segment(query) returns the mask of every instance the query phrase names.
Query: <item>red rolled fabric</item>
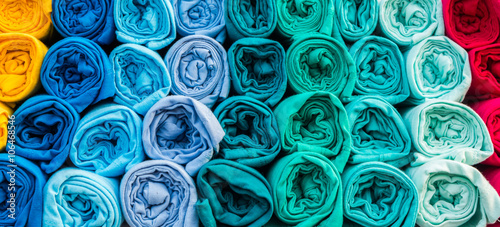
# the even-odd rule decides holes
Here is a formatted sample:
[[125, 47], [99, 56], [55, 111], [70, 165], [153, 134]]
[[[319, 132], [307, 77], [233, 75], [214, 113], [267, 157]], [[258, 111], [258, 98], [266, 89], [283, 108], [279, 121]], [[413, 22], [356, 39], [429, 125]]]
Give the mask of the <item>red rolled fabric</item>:
[[[499, 195], [500, 195], [500, 168], [496, 167], [490, 167], [488, 168], [480, 168], [481, 171], [483, 175], [496, 190]], [[497, 220], [497, 222], [493, 224], [489, 224], [488, 227], [500, 227], [500, 220]]]
[[471, 68], [472, 82], [467, 95], [469, 97], [480, 100], [489, 99], [500, 97], [500, 43], [498, 44], [493, 44], [473, 49], [469, 51], [469, 59]]
[[500, 32], [499, 14], [495, 11], [499, 8], [500, 0], [442, 0], [446, 35], [465, 49], [470, 49], [487, 45], [493, 43], [498, 39]]
[[494, 146], [494, 151], [493, 155], [481, 163], [487, 165], [500, 166], [500, 98], [496, 98], [494, 99], [488, 100], [475, 103], [471, 105], [472, 109], [482, 118], [486, 125]]

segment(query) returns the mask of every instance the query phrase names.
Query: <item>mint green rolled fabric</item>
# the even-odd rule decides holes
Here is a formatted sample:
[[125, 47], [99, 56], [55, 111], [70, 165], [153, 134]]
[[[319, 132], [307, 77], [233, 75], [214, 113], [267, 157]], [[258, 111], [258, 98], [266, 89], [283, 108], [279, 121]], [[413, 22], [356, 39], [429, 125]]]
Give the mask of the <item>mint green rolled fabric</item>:
[[484, 227], [488, 223], [495, 223], [500, 216], [500, 198], [496, 191], [477, 169], [468, 165], [454, 161], [448, 160], [433, 160], [421, 166], [409, 168], [405, 171], [415, 184], [419, 194], [419, 211], [417, 217], [417, 225], [423, 227], [459, 226]]
[[410, 136], [400, 115], [395, 108], [386, 101], [378, 97], [364, 97], [346, 105], [345, 107], [349, 121], [352, 140], [352, 148], [349, 163], [355, 164], [373, 161], [378, 161], [390, 164], [397, 167], [402, 167], [410, 163], [411, 140]]
[[271, 35], [276, 27], [277, 21], [277, 15], [276, 0], [224, 0], [225, 8], [224, 6], [225, 13], [224, 13], [227, 31], [230, 39], [237, 40], [246, 37], [256, 37], [265, 38]]
[[344, 193], [343, 200], [344, 216], [354, 222], [362, 226], [383, 227], [414, 227], [418, 211], [419, 200], [416, 186], [406, 174], [400, 170], [388, 164], [380, 162], [368, 162], [346, 168], [342, 176], [343, 189]]
[[428, 102], [404, 111], [402, 114], [406, 126], [412, 139], [414, 160], [411, 165], [415, 166], [420, 165], [432, 160], [441, 159], [448, 159], [467, 164], [473, 165], [481, 162], [493, 154], [494, 150], [493, 144], [485, 124], [480, 117], [469, 107], [461, 103], [448, 101], [428, 101]]
[[342, 195], [342, 184], [340, 174], [332, 163], [324, 156], [320, 154], [308, 152], [295, 153], [285, 156], [274, 163], [268, 173], [267, 178], [272, 189], [275, 216], [282, 222], [286, 224], [300, 227], [311, 226], [338, 227], [342, 226], [343, 220]]
[[410, 96], [405, 103], [418, 105], [428, 100], [437, 99], [461, 102], [464, 98], [471, 84], [471, 71], [467, 51], [445, 36], [437, 36], [428, 38], [417, 44], [404, 54], [406, 62], [406, 68], [410, 89]]
[[379, 5], [380, 9], [379, 26], [382, 34], [390, 39], [400, 46], [405, 47], [412, 46], [418, 43], [424, 39], [431, 36], [440, 36], [444, 35], [445, 27], [443, 17], [441, 0], [380, 0]]
[[304, 151], [316, 152], [324, 155], [331, 160], [336, 167], [338, 171], [342, 172], [348, 160], [350, 154], [352, 141], [351, 140], [349, 121], [344, 107], [338, 98], [331, 93], [325, 92], [310, 92], [292, 96], [284, 100], [275, 108], [274, 112], [278, 125], [282, 147], [282, 151], [286, 154]]
[[357, 0], [335, 0], [336, 5], [335, 8], [338, 19], [339, 27], [339, 31], [343, 38], [348, 41], [354, 42], [360, 39], [365, 36], [372, 34], [377, 26], [378, 22], [379, 14], [379, 6], [377, 0], [365, 0], [361, 1]]
[[313, 33], [295, 37], [293, 42], [286, 53], [286, 70], [290, 87], [297, 93], [320, 91], [325, 91], [330, 92], [342, 99], [350, 97], [353, 91], [356, 78], [356, 68], [353, 60], [345, 46], [340, 43], [332, 37], [317, 33]]
[[355, 83], [353, 94], [348, 100], [351, 101], [367, 95], [376, 95], [386, 100], [392, 104], [397, 104], [402, 102], [408, 98], [410, 91], [406, 74], [405, 62], [401, 52], [396, 44], [386, 38], [374, 36], [367, 36], [354, 43], [351, 47], [349, 51], [355, 63], [358, 77]]

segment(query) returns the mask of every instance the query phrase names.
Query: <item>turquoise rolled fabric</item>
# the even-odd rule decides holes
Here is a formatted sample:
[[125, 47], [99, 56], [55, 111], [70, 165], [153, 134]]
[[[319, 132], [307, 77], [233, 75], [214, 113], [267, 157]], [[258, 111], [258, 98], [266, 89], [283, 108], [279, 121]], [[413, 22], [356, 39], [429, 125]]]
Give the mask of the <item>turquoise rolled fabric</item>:
[[333, 164], [324, 156], [320, 154], [308, 152], [294, 153], [283, 157], [273, 164], [267, 175], [267, 178], [272, 189], [275, 216], [282, 222], [288, 225], [297, 226], [320, 226], [339, 227], [343, 225], [342, 190], [342, 183], [339, 173]]
[[113, 68], [116, 93], [114, 101], [120, 104], [130, 107], [138, 113], [143, 115], [159, 100], [169, 94], [171, 85], [170, 76], [163, 60], [158, 53], [147, 48], [136, 44], [124, 44], [115, 48], [109, 56], [111, 64]]
[[197, 194], [195, 184], [193, 180], [185, 171], [182, 166], [166, 160], [148, 160], [132, 167], [124, 176], [121, 181], [120, 188], [120, 202], [124, 217], [126, 221], [131, 227], [154, 226], [188, 226], [197, 227], [199, 222], [195, 208], [195, 204], [197, 200]]
[[[0, 192], [2, 195], [2, 202], [0, 216], [0, 226], [7, 226], [22, 227], [27, 226], [42, 226], [42, 211], [43, 191], [47, 178], [38, 166], [26, 159], [5, 153], [0, 153]], [[8, 151], [12, 150], [12, 146], [7, 148]]]
[[297, 152], [308, 151], [322, 154], [331, 159], [337, 170], [341, 172], [348, 160], [351, 150], [352, 142], [348, 117], [343, 105], [337, 97], [330, 93], [326, 92], [310, 92], [292, 96], [284, 100], [275, 108], [274, 112], [278, 125], [283, 152], [286, 154]]
[[412, 146], [412, 141], [401, 116], [395, 108], [386, 101], [378, 97], [363, 97], [346, 105], [345, 108], [349, 120], [352, 142], [351, 154], [349, 158], [349, 163], [356, 164], [373, 161], [378, 161], [393, 165], [398, 168], [409, 164], [411, 158], [410, 153]]
[[380, 10], [379, 25], [381, 33], [399, 45], [406, 48], [415, 45], [424, 39], [431, 36], [443, 36], [445, 31], [444, 25], [442, 4], [440, 0], [380, 0], [379, 3]]
[[379, 14], [379, 7], [378, 0], [365, 0], [361, 1], [357, 0], [336, 0], [335, 3], [336, 3], [335, 8], [338, 19], [340, 33], [344, 39], [350, 42], [354, 42], [364, 37], [372, 34], [377, 26], [378, 22]]
[[51, 176], [43, 190], [43, 226], [91, 226], [114, 227], [120, 227], [123, 221], [119, 198], [119, 185], [116, 179], [104, 177], [91, 172], [74, 168], [65, 168], [58, 171]]
[[171, 92], [176, 95], [183, 95], [188, 96], [200, 101], [210, 108], [218, 101], [222, 101], [228, 97], [230, 89], [230, 77], [226, 51], [218, 42], [208, 36], [198, 35], [193, 35], [182, 38], [173, 44], [168, 51], [165, 57], [165, 61], [172, 80], [172, 85]]
[[254, 37], [265, 38], [271, 35], [276, 27], [277, 21], [277, 9], [275, 0], [258, 0], [254, 1], [250, 0], [224, 0], [225, 8], [225, 18], [228, 35], [230, 39], [237, 40], [246, 37]]
[[464, 226], [479, 227], [484, 226], [488, 223], [493, 224], [500, 216], [500, 198], [496, 191], [477, 169], [469, 165], [449, 160], [433, 160], [421, 166], [409, 168], [405, 171], [415, 184], [419, 195], [419, 211], [417, 217], [417, 222], [418, 226], [426, 227], [449, 226]]
[[443, 36], [431, 37], [426, 39], [414, 46], [404, 54], [406, 63], [406, 70], [410, 87], [410, 96], [405, 103], [416, 105], [420, 104], [426, 101], [435, 99], [446, 100], [461, 102], [464, 98], [471, 84], [471, 71], [467, 51], [448, 38]]
[[419, 199], [416, 186], [406, 174], [397, 168], [385, 163], [379, 162], [369, 162], [347, 167], [342, 175], [342, 179], [344, 194], [343, 198], [344, 216], [354, 222], [362, 226], [385, 227], [391, 226], [396, 227], [414, 227], [416, 222], [419, 206]]
[[330, 92], [342, 99], [351, 97], [356, 79], [356, 68], [353, 59], [344, 45], [340, 43], [332, 37], [316, 33], [296, 36], [293, 42], [286, 53], [286, 70], [290, 87], [297, 93], [324, 91]]
[[143, 161], [145, 158], [142, 142], [142, 120], [134, 111], [127, 107], [115, 104], [102, 104], [93, 108], [81, 119], [71, 146], [70, 159], [78, 168], [96, 172], [97, 174], [108, 177], [117, 177], [122, 175], [133, 166]]
[[207, 227], [214, 227], [222, 225], [257, 227], [262, 226], [270, 220], [273, 213], [273, 200], [271, 194], [271, 187], [265, 178], [256, 170], [241, 164], [232, 161], [219, 159], [211, 161], [202, 167], [197, 177], [198, 195], [198, 201], [196, 205], [199, 217], [203, 225]]
[[285, 52], [280, 43], [272, 40], [260, 38], [242, 38], [232, 44], [228, 51], [228, 61], [233, 90], [237, 94], [251, 97], [263, 102], [270, 106], [276, 105], [281, 99], [286, 91], [287, 81], [285, 58]]
[[448, 159], [467, 164], [473, 165], [481, 162], [493, 154], [494, 150], [493, 144], [485, 124], [481, 118], [471, 108], [460, 103], [448, 101], [430, 101], [402, 112], [403, 119], [412, 139], [414, 160], [412, 163], [413, 166], [421, 165], [432, 160], [443, 159]]
[[225, 159], [232, 160], [253, 167], [261, 167], [270, 163], [278, 154], [281, 149], [280, 137], [277, 122], [271, 109], [263, 103], [250, 97], [240, 96], [235, 96], [225, 100], [215, 109], [214, 114], [224, 130], [226, 134], [220, 144], [220, 156]]
[[114, 9], [113, 14], [116, 27], [116, 35], [119, 42], [126, 43], [131, 43], [143, 45], [153, 50], [158, 50], [167, 46], [175, 40], [176, 36], [176, 24], [173, 9], [170, 0], [151, 0], [147, 1], [143, 0], [138, 1], [134, 0], [114, 0]]
[[374, 36], [369, 36], [361, 39], [355, 43], [351, 47], [349, 51], [355, 63], [358, 77], [355, 83], [353, 94], [348, 100], [352, 101], [364, 96], [378, 96], [393, 104], [397, 104], [406, 100], [410, 94], [410, 90], [406, 73], [406, 67], [404, 59], [397, 45], [386, 38]]

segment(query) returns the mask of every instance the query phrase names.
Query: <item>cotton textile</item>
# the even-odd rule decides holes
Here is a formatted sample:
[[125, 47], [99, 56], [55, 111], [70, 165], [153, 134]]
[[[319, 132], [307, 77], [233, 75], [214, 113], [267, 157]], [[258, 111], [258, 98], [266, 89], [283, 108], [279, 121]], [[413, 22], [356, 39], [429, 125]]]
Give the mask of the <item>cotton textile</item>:
[[472, 109], [479, 115], [484, 122], [487, 128], [493, 144], [494, 149], [494, 153], [481, 163], [489, 165], [500, 166], [500, 141], [499, 128], [500, 124], [497, 123], [500, 116], [500, 98], [494, 98], [496, 99], [487, 100], [475, 103], [471, 105]]
[[261, 38], [265, 38], [271, 35], [275, 28], [277, 23], [277, 9], [275, 0], [258, 0], [254, 1], [250, 0], [224, 0], [225, 8], [225, 20], [229, 38], [233, 40], [237, 40], [246, 37]]
[[[492, 167], [494, 168], [488, 168], [480, 169], [482, 174], [486, 178], [500, 196], [500, 168]], [[499, 227], [500, 225], [500, 221], [496, 220], [498, 221], [494, 223], [496, 224], [491, 224], [487, 226], [489, 227]]]
[[38, 39], [43, 39], [47, 37], [51, 34], [52, 28], [51, 14], [52, 8], [52, 0], [28, 0], [24, 1], [14, 0], [3, 0], [0, 4], [0, 29], [0, 33], [22, 33], [31, 35]]
[[492, 44], [473, 49], [469, 51], [470, 67], [471, 65], [472, 82], [467, 94], [471, 99], [480, 100], [490, 99], [500, 97], [500, 84], [498, 79], [500, 78], [500, 44]]
[[11, 114], [12, 116], [13, 111], [10, 107], [0, 102], [0, 150], [3, 150], [6, 146], [9, 134], [8, 135], [9, 130], [8, 130], [11, 125], [9, 125], [9, 121]]
[[123, 212], [124, 218], [131, 227], [154, 226], [187, 226], [198, 227], [198, 219], [195, 208], [195, 204], [197, 200], [197, 194], [195, 185], [193, 180], [184, 170], [182, 166], [166, 160], [147, 160], [131, 168], [121, 180], [120, 189], [120, 202]]
[[339, 27], [339, 31], [343, 38], [348, 41], [354, 42], [364, 37], [372, 34], [377, 26], [378, 22], [379, 14], [379, 7], [378, 0], [365, 0], [361, 1], [357, 0], [335, 0], [335, 6], [336, 14], [338, 18]]

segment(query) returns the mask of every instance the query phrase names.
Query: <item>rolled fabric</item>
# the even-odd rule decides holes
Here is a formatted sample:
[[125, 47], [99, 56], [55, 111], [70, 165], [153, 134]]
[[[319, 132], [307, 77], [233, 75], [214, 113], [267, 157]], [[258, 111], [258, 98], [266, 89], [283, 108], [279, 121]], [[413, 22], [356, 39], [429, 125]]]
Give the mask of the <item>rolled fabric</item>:
[[353, 60], [345, 46], [336, 41], [334, 38], [324, 35], [315, 33], [295, 37], [294, 41], [286, 53], [286, 71], [288, 78], [290, 87], [297, 93], [311, 92], [316, 91], [325, 91], [330, 92], [342, 99], [350, 97], [353, 91], [356, 78], [356, 68]]
[[239, 95], [245, 95], [261, 101], [270, 106], [276, 105], [281, 99], [286, 91], [287, 79], [285, 64], [285, 52], [281, 44], [273, 40], [258, 38], [243, 38], [233, 43], [228, 52], [228, 60], [233, 90]]
[[91, 172], [75, 168], [65, 168], [58, 171], [51, 176], [43, 190], [43, 226], [63, 226], [67, 225], [74, 226], [90, 226], [117, 227], [121, 226], [123, 219], [122, 213], [120, 208], [119, 193], [119, 185], [116, 179], [104, 177]]
[[246, 37], [254, 37], [265, 38], [271, 35], [275, 28], [277, 23], [277, 9], [275, 0], [260, 0], [256, 1], [244, 0], [224, 0], [225, 8], [225, 15], [224, 13], [229, 39], [236, 40]]
[[190, 226], [197, 227], [199, 222], [195, 208], [195, 204], [197, 200], [197, 194], [195, 184], [193, 180], [185, 171], [182, 166], [166, 160], [149, 160], [136, 165], [129, 170], [121, 180], [120, 189], [120, 195], [121, 207], [126, 221], [131, 227], [154, 226]]
[[454, 161], [448, 160], [433, 160], [421, 166], [409, 168], [405, 171], [415, 184], [419, 195], [419, 211], [417, 217], [417, 224], [422, 227], [433, 226], [486, 226], [487, 223], [494, 223], [500, 216], [500, 198], [495, 190], [481, 174], [477, 169], [468, 165]]
[[341, 178], [337, 169], [326, 157], [320, 154], [309, 152], [303, 152], [301, 153], [295, 153], [285, 156], [274, 163], [268, 173], [267, 178], [271, 187], [273, 199], [275, 216], [281, 221], [288, 225], [301, 226], [342, 226], [343, 222], [342, 194], [342, 185]]
[[494, 149], [494, 153], [490, 156], [484, 161], [481, 163], [489, 165], [500, 166], [500, 138], [499, 129], [500, 125], [497, 123], [500, 117], [500, 98], [494, 98], [496, 99], [487, 100], [471, 104], [472, 109], [479, 115], [484, 122], [491, 138], [493, 145]]
[[443, 17], [442, 4], [440, 0], [380, 0], [379, 5], [380, 9], [379, 10], [380, 15], [379, 20], [379, 24], [381, 33], [393, 41], [398, 45], [404, 47], [410, 47], [418, 43], [428, 37], [435, 36], [443, 36], [445, 27]]
[[379, 5], [377, 0], [366, 0], [362, 1], [354, 0], [335, 0], [336, 5], [335, 8], [338, 19], [340, 33], [345, 40], [352, 42], [354, 42], [364, 37], [372, 34], [377, 26], [378, 22], [379, 14]]
[[292, 96], [282, 101], [274, 110], [274, 114], [278, 123], [282, 149], [285, 154], [292, 153], [298, 151], [314, 151], [322, 154], [331, 159], [338, 171], [342, 172], [347, 161], [350, 155], [352, 142], [348, 117], [343, 105], [337, 97], [330, 93], [326, 92], [310, 92]]
[[352, 146], [349, 162], [355, 164], [372, 161], [378, 161], [390, 164], [398, 168], [406, 165], [410, 163], [411, 140], [410, 136], [402, 119], [401, 116], [395, 108], [383, 99], [378, 97], [363, 97], [345, 106], [350, 126], [352, 141]]
[[196, 35], [192, 35], [183, 38], [177, 41], [168, 51], [165, 57], [165, 61], [172, 80], [172, 94], [188, 96], [200, 101], [210, 108], [217, 102], [227, 98], [230, 90], [230, 78], [226, 51], [218, 42], [208, 36]]
[[4, 149], [7, 143], [9, 130], [8, 131], [9, 127], [10, 126], [12, 130], [12, 124], [11, 126], [8, 121], [13, 122], [12, 120], [15, 120], [15, 116], [14, 116], [11, 121], [11, 116], [13, 112], [13, 110], [8, 106], [0, 102], [0, 150]]
[[469, 55], [472, 78], [472, 82], [467, 94], [470, 98], [482, 100], [500, 97], [500, 84], [498, 79], [500, 78], [500, 44], [492, 44], [490, 45], [484, 46], [473, 49], [469, 51]]
[[114, 10], [113, 14], [116, 27], [116, 35], [119, 42], [126, 43], [132, 43], [144, 45], [153, 50], [158, 50], [167, 46], [175, 40], [176, 36], [176, 26], [174, 16], [174, 12], [170, 1], [166, 0], [134, 1], [136, 0], [114, 0]]
[[404, 54], [406, 63], [406, 70], [410, 87], [410, 96], [405, 102], [409, 104], [417, 105], [429, 100], [433, 100], [437, 99], [461, 102], [464, 98], [471, 84], [471, 72], [467, 52], [461, 47], [448, 38], [443, 36], [437, 37], [430, 37], [417, 44]]
[[29, 0], [25, 1], [11, 0], [4, 0], [0, 5], [0, 11], [2, 12], [0, 15], [0, 33], [22, 33], [31, 35], [38, 39], [43, 39], [50, 35], [52, 28], [51, 14], [52, 8], [52, 0]]
[[432, 160], [445, 159], [453, 160], [467, 164], [473, 165], [481, 162], [493, 154], [493, 144], [485, 124], [480, 117], [471, 108], [460, 103], [447, 101], [430, 101], [402, 112], [403, 119], [412, 139], [414, 160], [412, 166], [420, 165]]
[[232, 160], [253, 167], [261, 167], [270, 163], [278, 154], [281, 149], [280, 136], [277, 123], [273, 113], [271, 109], [263, 103], [250, 97], [240, 96], [234, 96], [224, 101], [215, 109], [214, 114], [224, 130], [226, 134], [220, 144], [220, 154], [222, 158]]
[[219, 143], [223, 138], [225, 134], [217, 119], [209, 108], [200, 102], [192, 98], [184, 96], [167, 96], [156, 103], [147, 113], [144, 118], [142, 138], [145, 152], [151, 159], [158, 159], [169, 160], [179, 164], [183, 165], [190, 176], [194, 176], [199, 170], [203, 164], [207, 163], [219, 151]]
[[55, 171], [64, 164], [68, 156], [70, 150], [70, 146], [79, 122], [80, 117], [74, 108], [67, 102], [57, 97], [46, 95], [39, 95], [31, 98], [24, 102], [14, 113], [15, 119], [13, 124], [16, 138], [11, 144], [15, 145], [15, 151], [16, 155], [21, 156], [33, 161], [38, 161], [42, 170], [47, 173], [51, 173]]
[[391, 41], [385, 38], [376, 36], [368, 36], [359, 40], [351, 47], [349, 51], [355, 63], [358, 77], [355, 83], [353, 94], [354, 95], [347, 100], [351, 101], [367, 95], [376, 95], [386, 100], [392, 104], [397, 104], [409, 98], [410, 90], [406, 73], [405, 61], [397, 45]]
[[342, 175], [342, 180], [344, 193], [343, 200], [344, 216], [352, 221], [364, 226], [385, 227], [391, 226], [414, 227], [418, 212], [418, 207], [419, 203], [417, 189], [415, 185], [409, 177], [402, 171], [388, 164], [381, 162], [368, 162], [348, 167]]
[[76, 37], [70, 37], [62, 40], [53, 45], [49, 50], [45, 58], [41, 69], [40, 78], [43, 86], [48, 93], [61, 98], [69, 102], [79, 113], [89, 106], [96, 103], [101, 100], [111, 97], [115, 94], [113, 78], [113, 70], [108, 57], [101, 47], [94, 42], [84, 38]]
[[485, 46], [494, 42], [498, 39], [500, 32], [500, 18], [494, 8], [498, 7], [498, 1], [494, 0], [443, 0], [443, 13], [446, 29], [446, 35], [463, 47], [468, 49]]
[[145, 158], [142, 142], [142, 120], [134, 111], [124, 106], [115, 104], [104, 104], [95, 107], [91, 110], [81, 119], [74, 138], [71, 144], [71, 148], [69, 157], [76, 167], [95, 172], [100, 175], [108, 177], [117, 177], [122, 175], [133, 166], [143, 161]]
[[0, 89], [0, 102], [9, 103], [21, 101], [34, 94], [35, 94], [40, 87], [40, 70], [44, 57], [47, 52], [47, 47], [40, 41], [32, 36], [19, 33], [5, 33], [0, 35]]
[[[497, 192], [500, 196], [500, 168], [494, 167], [489, 167], [491, 168], [486, 168], [480, 169], [480, 170], [483, 175], [489, 182]], [[489, 225], [487, 226], [489, 227], [500, 227], [500, 219], [493, 224]]]
[[138, 113], [143, 115], [159, 100], [169, 94], [171, 85], [170, 76], [163, 60], [158, 53], [140, 45], [132, 44], [124, 44], [115, 48], [111, 53], [109, 57], [114, 71], [114, 77], [116, 92], [114, 99], [115, 102], [130, 107]]
[[114, 0], [53, 0], [52, 7], [53, 7], [52, 18], [56, 30], [64, 37], [80, 37], [89, 39], [99, 44], [109, 45], [115, 40], [115, 29], [113, 15], [113, 5]]
[[197, 177], [197, 184], [199, 192], [196, 206], [200, 219], [204, 226], [210, 227], [214, 227], [221, 223], [225, 225], [236, 226], [246, 226], [253, 227], [262, 226], [270, 220], [273, 212], [273, 200], [271, 194], [271, 187], [265, 178], [256, 170], [241, 164], [232, 161], [219, 159], [211, 161], [202, 167]]
[[46, 182], [46, 177], [38, 166], [28, 160], [18, 156], [0, 153], [0, 178], [2, 198], [2, 211], [0, 214], [0, 225], [5, 226], [23, 227], [26, 226], [42, 226], [42, 208], [43, 188]]

